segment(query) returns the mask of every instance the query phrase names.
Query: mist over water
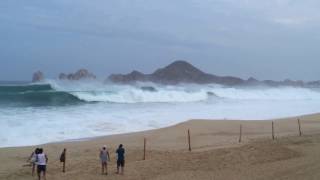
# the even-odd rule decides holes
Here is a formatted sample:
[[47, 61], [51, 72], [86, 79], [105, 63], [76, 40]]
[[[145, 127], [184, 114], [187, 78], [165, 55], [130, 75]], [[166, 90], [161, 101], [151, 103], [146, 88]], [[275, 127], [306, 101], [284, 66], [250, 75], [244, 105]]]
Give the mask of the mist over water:
[[277, 88], [265, 87], [226, 87], [214, 84], [204, 85], [187, 85], [167, 86], [148, 83], [140, 83], [133, 85], [124, 85], [106, 84], [99, 82], [68, 82], [51, 80], [44, 85], [0, 85], [0, 147], [31, 145], [64, 140], [138, 131], [163, 127], [171, 125], [190, 119], [239, 119], [256, 120], [287, 117], [320, 112], [320, 93], [319, 89], [284, 87]]

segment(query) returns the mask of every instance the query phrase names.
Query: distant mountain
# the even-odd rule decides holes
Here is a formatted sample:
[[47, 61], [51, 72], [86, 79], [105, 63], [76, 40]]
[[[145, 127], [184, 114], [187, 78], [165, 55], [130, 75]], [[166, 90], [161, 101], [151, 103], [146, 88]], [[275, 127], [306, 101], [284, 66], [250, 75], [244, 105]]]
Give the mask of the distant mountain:
[[[108, 77], [107, 80], [116, 83], [126, 84], [130, 84], [138, 82], [152, 82], [162, 84], [169, 84], [173, 85], [181, 83], [209, 84], [211, 83], [232, 86], [270, 86], [275, 87], [282, 86], [301, 87], [316, 88], [320, 88], [320, 80], [318, 81], [305, 82], [301, 81], [295, 81], [288, 79], [281, 81], [266, 80], [260, 81], [252, 77], [246, 80], [237, 77], [229, 76], [219, 76], [211, 74], [206, 73], [195, 67], [191, 64], [185, 61], [180, 60], [174, 62], [163, 68], [158, 69], [151, 74], [145, 74], [138, 71], [133, 71], [128, 74], [113, 74]], [[92, 80], [96, 79], [96, 76], [85, 69], [81, 69], [77, 71], [78, 72], [67, 74], [62, 73], [58, 76], [60, 80]], [[33, 74], [32, 82], [40, 82], [44, 80], [44, 74], [40, 71], [38, 71]], [[150, 91], [157, 91], [148, 87], [144, 87], [143, 90]]]
[[268, 80], [260, 81], [252, 77], [246, 80], [237, 77], [229, 76], [219, 76], [211, 74], [206, 73], [195, 67], [191, 64], [185, 61], [180, 60], [174, 62], [167, 66], [163, 68], [157, 69], [154, 73], [150, 74], [144, 74], [138, 71], [134, 71], [128, 74], [114, 74], [109, 76], [108, 80], [115, 83], [119, 83], [128, 84], [138, 82], [151, 82], [163, 84], [175, 84], [184, 83], [207, 84], [212, 83], [231, 86], [235, 85], [244, 86], [269, 86], [276, 87], [280, 86], [303, 87], [320, 87], [320, 81], [305, 82], [301, 81], [295, 81], [288, 79], [282, 81], [278, 81]]
[[115, 74], [111, 75], [108, 79], [113, 82], [118, 83], [132, 83], [140, 81], [144, 82], [148, 81], [156, 83], [167, 84], [191, 83], [201, 84], [214, 83], [226, 85], [240, 85], [245, 83], [245, 80], [236, 77], [228, 76], [218, 76], [206, 73], [200, 70], [189, 63], [188, 62], [179, 60], [174, 62], [166, 67], [156, 70], [153, 74], [144, 74], [140, 72], [136, 71], [124, 75], [120, 74]]

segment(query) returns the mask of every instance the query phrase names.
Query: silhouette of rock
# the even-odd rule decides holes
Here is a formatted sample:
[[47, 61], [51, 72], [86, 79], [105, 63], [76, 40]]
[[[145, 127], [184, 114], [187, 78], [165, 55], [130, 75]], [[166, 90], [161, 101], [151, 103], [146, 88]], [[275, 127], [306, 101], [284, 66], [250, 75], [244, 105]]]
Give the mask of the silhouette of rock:
[[300, 87], [304, 87], [305, 85], [306, 84], [302, 81], [295, 81], [288, 79], [287, 79], [283, 81], [279, 81], [267, 80], [262, 81], [262, 84], [269, 86], [277, 87], [280, 86], [285, 86]]
[[130, 83], [139, 81], [143, 82], [144, 81], [148, 81], [149, 78], [148, 75], [146, 75], [140, 72], [136, 71], [132, 71], [132, 72], [126, 75], [118, 74], [114, 74], [110, 75], [108, 79], [112, 81], [112, 82], [123, 83]]
[[151, 76], [151, 81], [159, 83], [169, 84], [188, 83], [204, 83], [209, 82], [209, 78], [207, 74], [196, 68], [190, 64], [184, 61], [176, 61], [169, 65], [164, 68], [159, 69], [154, 72]]
[[320, 87], [320, 80], [316, 81], [313, 81], [306, 83], [307, 86], [312, 88], [316, 87]]
[[68, 75], [64, 74], [65, 73], [60, 73], [59, 78], [61, 80], [63, 80], [68, 79]]
[[250, 77], [250, 79], [249, 77], [245, 83], [245, 85], [255, 86], [259, 86], [264, 85], [264, 83], [252, 77]]
[[38, 71], [34, 73], [32, 78], [32, 82], [40, 82], [44, 80], [44, 74], [40, 71]]
[[[188, 62], [179, 60], [174, 62], [166, 67], [158, 69], [154, 73], [150, 74], [144, 74], [138, 71], [134, 71], [130, 73], [125, 75], [119, 74], [112, 75], [108, 77], [108, 80], [117, 83], [134, 83], [139, 81], [144, 82], [148, 81], [163, 84], [173, 84], [186, 83], [207, 84], [212, 83], [232, 86], [236, 85], [243, 86], [262, 86], [260, 85], [276, 87], [281, 86], [304, 87], [320, 87], [320, 81], [305, 82], [301, 81], [295, 81], [288, 79], [282, 81], [278, 81], [268, 80], [260, 81], [252, 77], [251, 76], [248, 80], [244, 80], [240, 78], [231, 76], [218, 76], [206, 73], [200, 70], [189, 63]], [[210, 93], [207, 95], [211, 95]]]
[[96, 79], [96, 76], [88, 71], [89, 70], [83, 69], [78, 70], [77, 72], [69, 74], [68, 75], [63, 73], [60, 74], [59, 77], [60, 80], [85, 80]]
[[222, 77], [209, 74], [203, 72], [189, 63], [185, 61], [176, 61], [171, 64], [163, 68], [157, 70], [151, 74], [144, 74], [137, 71], [133, 71], [132, 73], [124, 75], [118, 74], [109, 76], [109, 80], [116, 83], [132, 83], [140, 81], [147, 81], [164, 84], [194, 83], [199, 84], [214, 83], [228, 85], [239, 85], [245, 82], [245, 81], [239, 78], [235, 77], [228, 76]]
[[302, 87], [305, 85], [303, 81], [295, 81], [288, 79], [284, 80], [282, 83], [281, 81], [281, 85], [287, 86]]

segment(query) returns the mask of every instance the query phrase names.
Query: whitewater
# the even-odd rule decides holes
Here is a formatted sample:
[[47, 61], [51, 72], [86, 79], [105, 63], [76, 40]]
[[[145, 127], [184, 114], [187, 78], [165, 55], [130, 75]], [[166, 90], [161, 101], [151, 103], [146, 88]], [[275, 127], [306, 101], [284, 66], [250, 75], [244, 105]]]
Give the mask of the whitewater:
[[123, 133], [140, 131], [170, 126], [191, 119], [225, 119], [260, 120], [296, 116], [320, 112], [320, 93], [319, 89], [287, 87], [231, 87], [214, 84], [202, 85], [189, 84], [171, 85], [161, 85], [150, 83], [138, 83], [131, 85], [119, 85], [97, 81], [79, 82], [49, 80], [43, 84], [0, 84], [0, 147], [35, 145], [44, 143]]

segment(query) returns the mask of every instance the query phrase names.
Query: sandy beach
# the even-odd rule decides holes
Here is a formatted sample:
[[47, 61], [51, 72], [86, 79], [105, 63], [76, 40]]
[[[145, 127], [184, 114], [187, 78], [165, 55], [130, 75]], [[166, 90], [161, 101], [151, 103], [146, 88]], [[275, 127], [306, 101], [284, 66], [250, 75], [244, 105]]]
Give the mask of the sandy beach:
[[[297, 117], [284, 119], [248, 121], [226, 120], [192, 120], [170, 127], [142, 132], [101, 137], [85, 141], [53, 143], [38, 146], [5, 148], [0, 148], [0, 180], [29, 180], [37, 178], [31, 176], [31, 168], [22, 166], [35, 147], [43, 147], [49, 158], [47, 180], [88, 180], [111, 179], [151, 179], [162, 180], [173, 179], [177, 180], [182, 179], [244, 179], [320, 179], [320, 114], [300, 116], [301, 123], [302, 137], [299, 137]], [[116, 168], [115, 150], [120, 143], [124, 144], [126, 151], [126, 167], [124, 176], [115, 174]], [[107, 145], [111, 154], [111, 161], [109, 165], [109, 175], [100, 175], [100, 165], [98, 156], [99, 150], [103, 145]], [[58, 159], [63, 148], [67, 148], [67, 156], [66, 173], [61, 172], [62, 167]], [[188, 151], [187, 129], [190, 129], [192, 153]], [[143, 142], [144, 136], [147, 140], [146, 160], [143, 161]], [[242, 124], [242, 142], [239, 144], [239, 128]], [[274, 122], [275, 141], [272, 140], [272, 121]]]
[[[124, 0], [29, 0], [25, 1], [11, 0], [0, 0], [0, 180], [299, 180], [320, 180], [320, 52], [317, 46], [320, 42], [320, 0], [301, 1], [295, 0], [222, 0], [200, 1], [192, 0], [170, 1]], [[124, 172], [117, 165], [125, 166]]]

